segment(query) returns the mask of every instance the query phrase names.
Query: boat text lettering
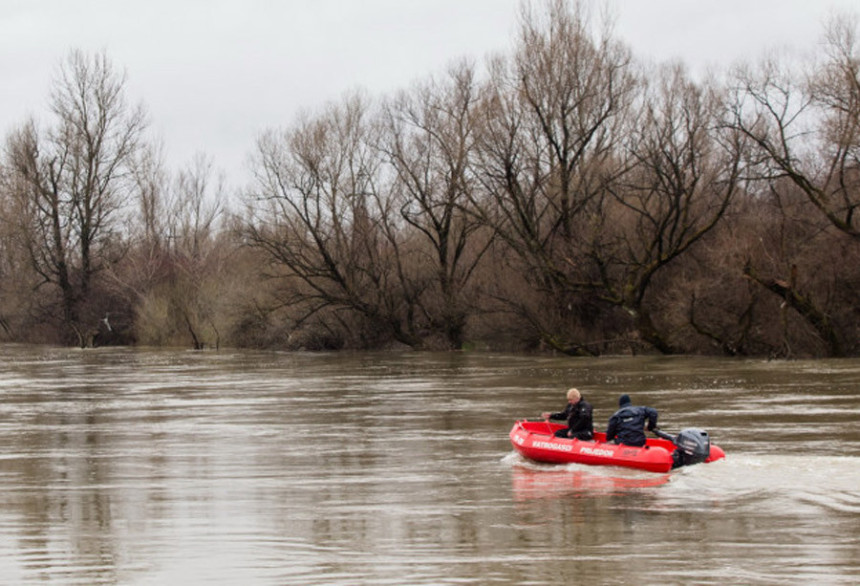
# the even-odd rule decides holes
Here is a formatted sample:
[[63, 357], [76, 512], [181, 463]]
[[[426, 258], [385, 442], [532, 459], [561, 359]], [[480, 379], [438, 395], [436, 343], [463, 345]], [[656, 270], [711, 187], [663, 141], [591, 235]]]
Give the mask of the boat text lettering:
[[551, 450], [560, 451], [572, 451], [572, 445], [561, 444], [557, 444], [543, 441], [535, 441], [532, 443], [532, 447]]
[[582, 447], [578, 453], [599, 456], [611, 457], [615, 454], [612, 450], [602, 449], [596, 448]]

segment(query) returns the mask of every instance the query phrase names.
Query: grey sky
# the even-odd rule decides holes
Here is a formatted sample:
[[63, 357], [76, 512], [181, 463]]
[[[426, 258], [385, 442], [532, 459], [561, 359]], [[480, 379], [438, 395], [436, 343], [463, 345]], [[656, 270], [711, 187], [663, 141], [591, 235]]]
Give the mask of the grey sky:
[[[163, 140], [170, 167], [184, 165], [197, 151], [207, 152], [235, 186], [246, 181], [245, 160], [261, 130], [288, 125], [302, 108], [314, 108], [360, 86], [375, 96], [389, 94], [439, 70], [452, 60], [464, 56], [480, 61], [489, 53], [508, 50], [516, 27], [518, 0], [149, 0], [0, 0], [0, 131], [4, 134], [31, 115], [44, 116], [51, 80], [61, 59], [73, 48], [94, 51], [105, 50], [116, 66], [126, 69], [131, 97], [148, 107], [154, 134]], [[610, 0], [619, 37], [631, 45], [637, 57], [658, 61], [680, 59], [698, 72], [710, 65], [720, 67], [742, 58], [755, 58], [772, 48], [811, 51], [820, 37], [823, 20], [834, 10], [860, 13], [860, 0]]]

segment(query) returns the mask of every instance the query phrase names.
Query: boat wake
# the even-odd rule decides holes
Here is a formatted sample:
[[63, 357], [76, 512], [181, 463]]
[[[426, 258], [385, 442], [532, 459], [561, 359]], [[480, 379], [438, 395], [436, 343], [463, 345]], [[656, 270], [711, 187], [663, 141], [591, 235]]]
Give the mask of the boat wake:
[[579, 464], [556, 465], [535, 463], [512, 451], [501, 459], [501, 463], [511, 468], [513, 492], [516, 500], [570, 496], [596, 496], [625, 493], [645, 493], [654, 496], [648, 505], [663, 510], [679, 509], [718, 512], [724, 509], [733, 511], [744, 510], [757, 514], [784, 514], [789, 510], [793, 514], [860, 513], [860, 457], [821, 457], [733, 454], [723, 460], [705, 465], [686, 467], [664, 474], [659, 474], [616, 467], [598, 467]]
[[702, 499], [719, 506], [748, 507], [758, 513], [784, 514], [788, 511], [799, 514], [805, 513], [814, 514], [823, 512], [860, 513], [860, 457], [821, 457], [741, 454], [732, 456], [703, 468], [698, 466], [680, 470], [673, 474], [671, 488], [660, 495], [668, 502], [688, 502], [692, 495], [698, 495]]

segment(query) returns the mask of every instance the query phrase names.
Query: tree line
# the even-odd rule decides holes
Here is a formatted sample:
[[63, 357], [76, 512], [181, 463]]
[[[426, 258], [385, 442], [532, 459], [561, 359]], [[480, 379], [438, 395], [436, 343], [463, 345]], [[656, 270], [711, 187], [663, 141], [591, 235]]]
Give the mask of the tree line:
[[576, 355], [643, 352], [725, 354], [735, 356], [856, 356], [860, 350], [860, 139], [860, 66], [854, 18], [835, 18], [825, 27], [818, 53], [805, 60], [769, 57], [697, 80], [680, 63], [643, 64], [614, 33], [609, 22], [592, 18], [585, 2], [523, 3], [513, 49], [479, 64], [464, 59], [394, 95], [372, 97], [358, 90], [260, 135], [252, 151], [253, 180], [237, 194], [228, 193], [212, 159], [201, 154], [179, 171], [168, 170], [157, 143], [148, 138], [146, 110], [127, 101], [125, 75], [104, 55], [71, 51], [52, 84], [46, 121], [27, 120], [7, 134], [0, 162], [0, 327], [7, 341], [92, 345], [124, 344], [325, 349], [371, 348], [544, 350]]

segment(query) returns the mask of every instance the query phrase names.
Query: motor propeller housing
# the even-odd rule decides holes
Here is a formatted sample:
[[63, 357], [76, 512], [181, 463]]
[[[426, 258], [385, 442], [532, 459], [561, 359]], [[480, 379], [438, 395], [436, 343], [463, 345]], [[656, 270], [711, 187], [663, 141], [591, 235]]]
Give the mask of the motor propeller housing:
[[693, 465], [706, 461], [710, 454], [710, 439], [707, 431], [695, 428], [688, 428], [679, 432], [674, 441], [677, 448], [673, 454], [673, 468], [683, 466]]

